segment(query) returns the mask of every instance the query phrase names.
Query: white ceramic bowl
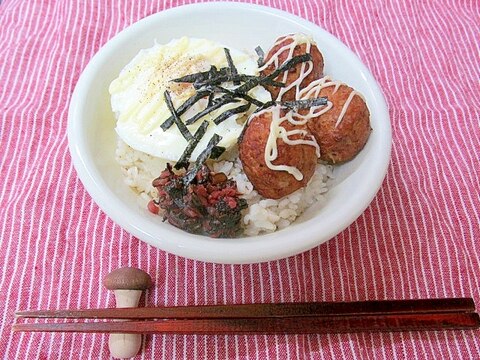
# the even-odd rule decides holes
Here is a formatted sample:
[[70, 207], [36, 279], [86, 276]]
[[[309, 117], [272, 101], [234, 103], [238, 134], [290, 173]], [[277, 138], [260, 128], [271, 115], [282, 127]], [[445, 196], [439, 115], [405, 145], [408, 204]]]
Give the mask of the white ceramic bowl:
[[[389, 163], [391, 144], [391, 132], [388, 111], [382, 92], [369, 71], [351, 51], [337, 39], [317, 26], [303, 19], [281, 11], [261, 6], [233, 3], [205, 3], [174, 8], [145, 18], [122, 31], [107, 43], [92, 59], [80, 77], [71, 100], [68, 123], [68, 134], [69, 146], [74, 165], [80, 178], [88, 192], [104, 212], [127, 231], [151, 245], [180, 256], [209, 262], [226, 263], [255, 263], [282, 258], [303, 252], [330, 239], [347, 227], [361, 214], [373, 199], [383, 180]], [[240, 49], [254, 49], [258, 44], [267, 50], [278, 36], [295, 32], [303, 32], [313, 36], [325, 58], [325, 73], [344, 81], [361, 92], [365, 97], [371, 113], [372, 133], [365, 148], [353, 161], [335, 168], [335, 180], [328, 193], [326, 204], [321, 208], [313, 206], [288, 228], [272, 234], [252, 237], [231, 239], [212, 239], [207, 237], [188, 234], [162, 221], [161, 217], [153, 215], [138, 206], [133, 193], [123, 182], [120, 170], [114, 159], [116, 143], [114, 127], [114, 116], [110, 108], [108, 85], [140, 49], [151, 47], [156, 40], [160, 44], [181, 36], [204, 37]]]

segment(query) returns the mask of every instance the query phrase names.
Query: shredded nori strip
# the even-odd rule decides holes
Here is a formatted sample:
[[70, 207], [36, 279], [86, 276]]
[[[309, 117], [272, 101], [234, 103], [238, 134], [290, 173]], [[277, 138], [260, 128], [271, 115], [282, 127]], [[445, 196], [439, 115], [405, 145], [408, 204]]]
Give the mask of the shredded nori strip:
[[211, 65], [210, 69], [209, 70], [208, 77], [210, 78], [214, 76], [218, 73], [217, 67], [215, 65]]
[[206, 80], [212, 77], [212, 68], [214, 68], [215, 76], [225, 76], [228, 74], [229, 68], [227, 67], [222, 68], [218, 71], [215, 66], [213, 66], [207, 71], [190, 74], [179, 78], [177, 78], [169, 81], [171, 81], [179, 83], [190, 83], [201, 82]]
[[251, 103], [257, 106], [262, 106], [265, 104], [264, 103], [254, 98], [253, 98], [247, 94], [239, 92], [236, 91], [236, 89], [230, 90], [220, 86], [217, 86], [213, 85], [215, 86], [210, 86], [207, 88], [213, 92], [219, 92], [230, 95], [230, 96], [234, 97], [238, 97], [242, 98]]
[[219, 85], [226, 82], [231, 81], [233, 81], [232, 77], [227, 75], [221, 75], [223, 76], [213, 77], [209, 78], [202, 81], [200, 81], [193, 83], [194, 88], [197, 90], [212, 85]]
[[258, 58], [258, 62], [257, 60], [258, 67], [262, 67], [264, 64], [265, 54], [261, 46], [257, 46], [255, 49], [256, 54], [257, 52]]
[[[196, 89], [200, 89], [204, 87], [215, 85], [219, 85], [226, 82], [231, 82], [240, 84], [240, 82], [246, 82], [253, 79], [258, 81], [262, 79], [257, 76], [252, 75], [240, 74], [231, 75], [230, 73], [225, 75], [213, 76], [207, 79], [193, 83], [193, 85]], [[271, 81], [270, 79], [266, 81]]]
[[257, 113], [265, 109], [278, 104], [276, 101], [272, 100], [273, 101], [269, 101], [263, 104], [265, 105], [262, 106], [257, 108], [254, 112]]
[[238, 93], [246, 93], [255, 87], [260, 84], [260, 78], [258, 77], [251, 77], [245, 82], [234, 90]]
[[[179, 107], [176, 111], [177, 115], [180, 116], [184, 114], [188, 109], [201, 99], [205, 97], [210, 95], [210, 91], [205, 90], [201, 90], [201, 91], [196, 92], [196, 94], [192, 96], [188, 99], [181, 105]], [[173, 115], [172, 115], [164, 121], [164, 122], [160, 127], [165, 131], [169, 129], [173, 124], [174, 123], [174, 119]]]
[[[217, 66], [211, 65], [211, 67], [209, 71], [208, 79], [212, 79], [220, 77], [218, 75], [218, 71], [216, 67]], [[194, 84], [194, 88], [196, 84], [199, 82], [197, 80]], [[228, 72], [227, 70], [227, 74], [228, 76]]]
[[[172, 80], [174, 82], [181, 82], [192, 83], [197, 92], [183, 103], [178, 109], [174, 108], [169, 92], [165, 91], [165, 100], [172, 115], [160, 126], [165, 131], [175, 123], [184, 137], [189, 143], [175, 166], [177, 170], [183, 167], [188, 170], [190, 156], [204, 135], [208, 126], [206, 119], [192, 136], [186, 125], [191, 125], [204, 116], [218, 109], [227, 104], [239, 102], [239, 98], [247, 101], [247, 103], [225, 111], [213, 120], [217, 125], [234, 115], [248, 111], [252, 104], [258, 107], [257, 111], [279, 103], [274, 101], [264, 103], [248, 95], [248, 91], [260, 84], [284, 88], [285, 84], [274, 80], [279, 75], [300, 63], [312, 60], [311, 54], [296, 56], [285, 62], [268, 76], [256, 76], [239, 74], [234, 64], [229, 50], [224, 48], [228, 66], [218, 70], [214, 65], [207, 71], [191, 74]], [[188, 184], [193, 180], [205, 161], [210, 157], [216, 159], [225, 151], [224, 147], [216, 146], [222, 138], [218, 135], [214, 134], [206, 147], [199, 156], [194, 166], [183, 178], [184, 184]], [[281, 105], [291, 109], [302, 109], [326, 104], [326, 97], [317, 99], [303, 100], [280, 103]], [[188, 109], [201, 99], [208, 96], [207, 107], [184, 122], [180, 118]], [[263, 63], [265, 53], [258, 46], [255, 50], [259, 57], [259, 66]], [[237, 87], [231, 90], [219, 85], [226, 82], [233, 82]], [[223, 93], [224, 95], [216, 99], [215, 93]]]
[[242, 113], [248, 111], [251, 105], [251, 103], [247, 103], [245, 104], [240, 106], [232, 109], [227, 110], [221, 114], [213, 120], [216, 125], [218, 125], [230, 117], [236, 114]]
[[227, 77], [213, 78], [208, 80], [201, 84], [204, 88], [219, 86], [223, 83], [230, 81], [235, 81], [237, 80], [244, 83], [239, 86], [233, 89], [237, 93], [246, 93], [253, 88], [259, 84], [265, 82], [271, 83], [274, 80], [268, 79], [264, 80], [263, 78], [257, 76], [249, 75], [239, 74], [234, 77]]
[[207, 107], [209, 107], [213, 105], [214, 97], [215, 96], [214, 92], [211, 92], [208, 97]]
[[320, 97], [318, 98], [308, 99], [302, 100], [290, 101], [280, 102], [280, 105], [294, 110], [301, 109], [306, 109], [310, 108], [314, 106], [318, 106], [327, 105], [328, 101], [327, 97]]
[[182, 121], [177, 113], [175, 109], [169, 93], [168, 90], [165, 90], [164, 95], [167, 106], [172, 115], [174, 119], [174, 121], [182, 135], [188, 142], [192, 139], [192, 135], [186, 126]]
[[[234, 90], [238, 97], [241, 97], [237, 94], [245, 94], [250, 90], [260, 84], [270, 85], [280, 87], [286, 86], [284, 84], [273, 80], [281, 73], [288, 70], [298, 64], [304, 62], [312, 60], [311, 54], [303, 54], [305, 55], [296, 56], [282, 64], [280, 67], [271, 74], [265, 77], [260, 77], [238, 74], [234, 77], [228, 77], [229, 68], [222, 68], [218, 70], [213, 66], [209, 71], [192, 74], [171, 81], [180, 82], [193, 82], [195, 87], [199, 89], [203, 87], [220, 85], [222, 82], [238, 80], [245, 82]], [[197, 94], [190, 98], [177, 109], [177, 114], [181, 115], [200, 99], [206, 96], [210, 96], [211, 91], [205, 90], [198, 90]], [[175, 122], [172, 115], [160, 127], [165, 131]], [[208, 113], [217, 109], [217, 107], [197, 117], [195, 117], [186, 122], [187, 125], [193, 123], [201, 117]], [[209, 102], [208, 109], [214, 105]], [[214, 72], [215, 76], [211, 76]]]
[[[234, 64], [233, 60], [230, 53], [230, 50], [226, 48], [224, 48], [225, 56], [227, 60], [228, 66], [230, 71], [230, 75], [233, 79], [237, 74], [238, 76], [238, 71]], [[235, 80], [233, 81], [234, 85], [239, 85], [240, 83], [240, 81], [239, 80]]]
[[229, 103], [238, 102], [239, 100], [231, 98], [230, 96], [225, 96], [217, 100], [214, 100], [212, 105], [211, 106], [206, 108], [202, 111], [196, 114], [185, 122], [186, 125], [191, 125], [204, 116], [218, 109], [224, 105]]
[[226, 150], [226, 148], [221, 146], [214, 146], [211, 153], [210, 158], [216, 160], [214, 159], [218, 159]]
[[262, 84], [277, 87], [285, 87], [286, 85], [286, 84], [281, 82], [275, 81], [271, 79], [265, 78], [261, 78], [260, 80], [260, 84]]
[[259, 107], [255, 110], [255, 113], [259, 112], [267, 108], [277, 105], [279, 105], [292, 110], [307, 109], [314, 106], [320, 106], [327, 105], [328, 101], [328, 97], [320, 97], [318, 98], [308, 99], [292, 101], [284, 101], [286, 102], [278, 101], [273, 101], [266, 102], [263, 106]]
[[282, 82], [274, 81], [273, 78], [250, 75], [240, 74], [234, 75], [236, 76], [223, 75], [206, 79], [199, 81], [193, 83], [194, 88], [198, 90], [206, 87], [213, 86], [218, 86], [224, 83], [229, 81], [240, 84], [241, 81], [245, 83], [250, 82], [253, 86], [249, 88], [240, 87], [235, 89], [241, 89], [242, 92], [247, 92], [252, 88], [259, 84], [263, 84], [278, 87], [283, 87], [287, 86]]
[[266, 77], [266, 78], [270, 79], [274, 79], [279, 75], [284, 72], [290, 69], [300, 63], [301, 63], [313, 60], [311, 54], [307, 53], [305, 54], [293, 57], [287, 61], [285, 62], [278, 68]]
[[174, 168], [178, 170], [183, 167], [186, 169], [188, 168], [191, 155], [198, 144], [204, 135], [208, 126], [209, 126], [209, 123], [206, 119], [200, 126], [197, 130], [188, 144], [180, 158], [175, 165]]
[[192, 182], [192, 181], [203, 165], [206, 160], [208, 159], [211, 154], [214, 147], [221, 141], [222, 137], [217, 134], [214, 134], [208, 143], [206, 147], [201, 153], [198, 157], [194, 165], [185, 175], [182, 179], [184, 185], [187, 185]]

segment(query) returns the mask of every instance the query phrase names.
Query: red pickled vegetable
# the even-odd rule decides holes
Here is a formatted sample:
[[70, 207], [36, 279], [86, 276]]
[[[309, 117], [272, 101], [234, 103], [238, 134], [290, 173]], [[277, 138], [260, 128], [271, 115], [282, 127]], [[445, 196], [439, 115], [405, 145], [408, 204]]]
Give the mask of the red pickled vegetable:
[[240, 224], [242, 216], [241, 211], [247, 207], [246, 201], [240, 198], [236, 188], [236, 181], [227, 179], [224, 173], [213, 173], [205, 164], [200, 168], [191, 182], [187, 183], [182, 179], [185, 174], [174, 174], [171, 164], [167, 164], [167, 168], [152, 183], [158, 192], [158, 199], [151, 201], [148, 206], [149, 210], [154, 214], [155, 207], [163, 210], [164, 220], [177, 227], [191, 233], [207, 235], [211, 237], [225, 237], [229, 238], [237, 236], [240, 232], [241, 228]]

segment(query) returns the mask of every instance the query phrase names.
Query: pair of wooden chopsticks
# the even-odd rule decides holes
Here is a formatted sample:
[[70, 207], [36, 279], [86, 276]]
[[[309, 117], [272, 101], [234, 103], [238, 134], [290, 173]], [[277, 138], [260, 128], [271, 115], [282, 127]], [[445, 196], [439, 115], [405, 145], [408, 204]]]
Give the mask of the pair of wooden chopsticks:
[[13, 325], [13, 331], [42, 332], [125, 333], [224, 334], [280, 334], [337, 333], [381, 331], [439, 330], [452, 329], [476, 329], [480, 327], [480, 317], [475, 311], [475, 304], [471, 298], [449, 298], [445, 299], [391, 300], [351, 302], [325, 302], [303, 303], [263, 304], [139, 308], [35, 311], [16, 311], [16, 318], [104, 319], [133, 319], [133, 321], [116, 322], [112, 321], [44, 323], [17, 323]]

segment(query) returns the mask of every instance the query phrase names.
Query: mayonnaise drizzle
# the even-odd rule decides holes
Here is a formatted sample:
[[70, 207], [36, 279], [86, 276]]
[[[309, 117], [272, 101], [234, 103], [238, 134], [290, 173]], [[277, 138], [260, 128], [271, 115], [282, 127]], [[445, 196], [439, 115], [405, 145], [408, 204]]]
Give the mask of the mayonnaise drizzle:
[[[280, 66], [278, 57], [286, 51], [288, 51], [287, 61], [288, 60], [294, 57], [294, 51], [297, 46], [302, 44], [306, 45], [305, 53], [310, 53], [312, 43], [312, 39], [304, 34], [298, 33], [296, 34], [292, 34], [277, 40], [273, 47], [278, 45], [288, 39], [292, 40], [290, 43], [283, 46], [277, 50], [263, 66], [258, 69], [262, 71], [272, 64], [274, 64], [276, 69]], [[299, 97], [300, 86], [302, 82], [313, 70], [313, 62], [311, 61], [301, 63], [301, 68], [300, 75], [297, 79], [287, 86], [280, 89], [279, 93], [276, 100], [280, 101], [285, 93], [294, 87], [295, 87], [295, 99], [299, 101]], [[286, 83], [288, 75], [288, 71], [285, 71], [283, 75], [282, 82]]]
[[[330, 76], [326, 76], [322, 78], [312, 82], [305, 88], [300, 90], [299, 95], [300, 99], [309, 99], [316, 98], [320, 97], [321, 90], [327, 87], [332, 86], [336, 86], [332, 93], [335, 94], [341, 85], [345, 85], [343, 82], [331, 80]], [[356, 95], [361, 96], [358, 92], [352, 89], [352, 90], [344, 104], [335, 125], [335, 129], [340, 124], [354, 96]], [[330, 100], [328, 103], [331, 104]]]
[[[282, 139], [287, 145], [306, 145], [315, 147], [317, 157], [320, 157], [320, 149], [317, 142], [314, 137], [304, 130], [299, 129], [287, 131], [281, 124], [285, 121], [289, 122], [293, 125], [305, 125], [309, 119], [320, 116], [330, 110], [333, 106], [333, 102], [329, 101], [324, 105], [311, 107], [306, 115], [301, 115], [290, 110], [282, 117], [280, 112], [281, 106], [279, 105], [259, 112], [258, 115], [267, 111], [272, 111], [272, 120], [270, 126], [270, 131], [265, 150], [265, 162], [268, 168], [275, 171], [286, 171], [295, 177], [297, 181], [303, 180], [303, 175], [295, 166], [281, 165], [274, 165], [272, 162], [278, 158], [277, 139]], [[320, 91], [327, 87], [334, 86], [333, 94], [335, 93], [343, 83], [339, 81], [334, 81], [328, 76], [321, 78], [310, 83], [307, 87], [300, 89], [300, 86], [303, 81], [313, 70], [313, 62], [310, 61], [301, 63], [301, 69], [299, 77], [289, 85], [280, 89], [279, 93], [276, 100], [280, 102], [284, 94], [295, 86], [295, 100], [305, 100], [320, 97]], [[293, 40], [288, 44], [283, 46], [276, 51], [265, 64], [260, 67], [258, 71], [263, 71], [273, 63], [277, 69], [280, 65], [278, 56], [288, 50], [287, 61], [293, 57], [295, 47], [301, 44], [306, 44], [306, 53], [310, 53], [313, 40], [309, 37], [303, 34], [293, 34], [277, 40], [273, 47], [278, 45], [288, 39]], [[362, 96], [353, 89], [352, 91], [344, 104], [335, 125], [335, 129], [340, 124], [354, 96], [357, 95]], [[288, 71], [284, 71], [282, 82], [286, 83], [288, 75]], [[303, 137], [302, 139], [290, 139], [289, 136], [299, 135]]]
[[[281, 125], [285, 120], [295, 125], [305, 125], [310, 117], [312, 117], [311, 113], [304, 116], [297, 114], [294, 116], [300, 120], [293, 119], [293, 110], [288, 111], [283, 117], [280, 112], [282, 108], [279, 104], [271, 108], [266, 109], [258, 113], [258, 116], [265, 112], [271, 111], [272, 115], [272, 120], [270, 126], [270, 131], [265, 148], [264, 157], [267, 167], [275, 171], [286, 171], [295, 177], [296, 181], [301, 181], [303, 179], [303, 175], [295, 166], [281, 165], [274, 165], [272, 162], [278, 158], [277, 139], [281, 138], [285, 144], [292, 145], [306, 145], [315, 147], [317, 157], [320, 157], [320, 149], [314, 137], [305, 130], [301, 129], [295, 129], [288, 131]], [[291, 139], [295, 134], [304, 137], [300, 139]]]
[[355, 90], [352, 90], [348, 98], [344, 104], [344, 105], [340, 114], [336, 122], [335, 127], [336, 129], [338, 125], [339, 125], [343, 118], [353, 98], [357, 93]]

